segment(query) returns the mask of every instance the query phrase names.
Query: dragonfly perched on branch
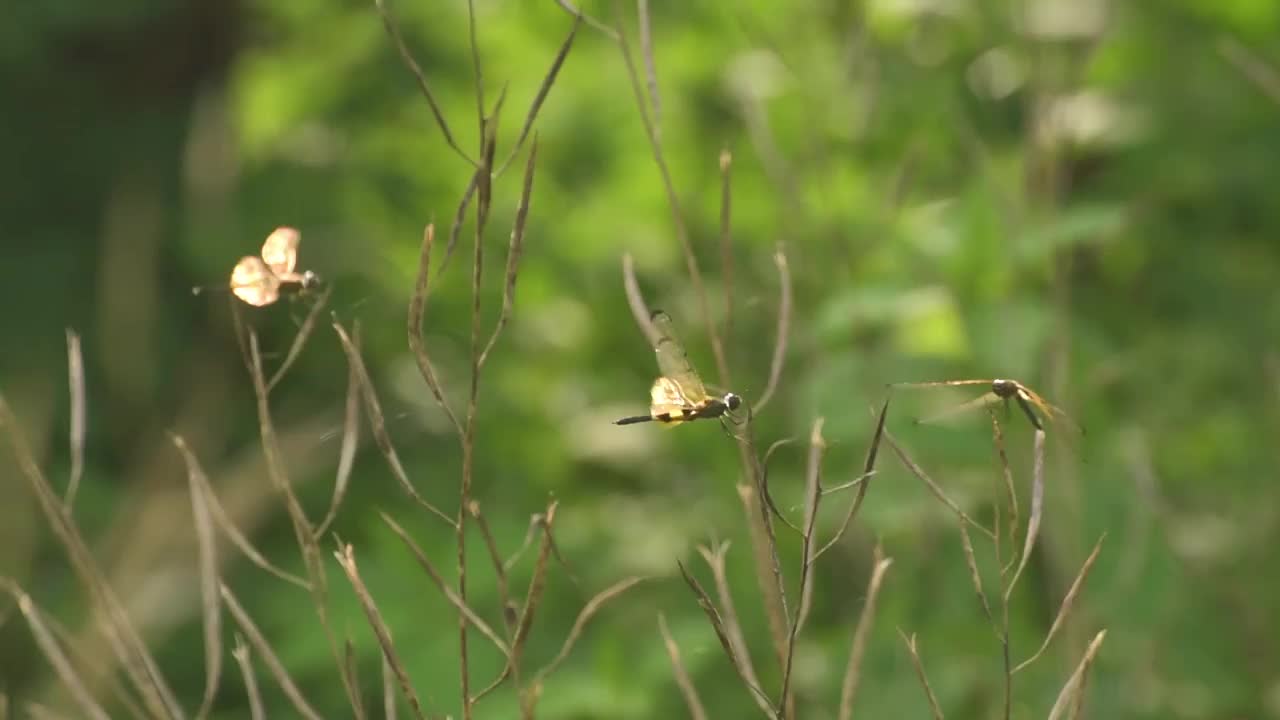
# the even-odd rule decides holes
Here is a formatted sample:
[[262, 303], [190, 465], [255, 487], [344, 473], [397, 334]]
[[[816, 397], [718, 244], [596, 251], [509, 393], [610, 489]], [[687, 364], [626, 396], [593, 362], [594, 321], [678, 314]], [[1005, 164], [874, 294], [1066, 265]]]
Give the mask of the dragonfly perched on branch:
[[1034, 391], [1017, 380], [1007, 379], [963, 379], [954, 380], [901, 383], [890, 384], [890, 388], [920, 388], [981, 385], [989, 386], [988, 392], [979, 397], [920, 421], [926, 423], [938, 421], [980, 407], [990, 407], [995, 404], [1015, 402], [1036, 429], [1045, 431], [1045, 422], [1063, 423], [1082, 435], [1084, 429], [1060, 408], [1051, 404]]
[[655, 350], [661, 375], [654, 382], [651, 388], [651, 404], [649, 414], [618, 419], [613, 424], [624, 425], [647, 422], [658, 422], [670, 426], [705, 418], [719, 418], [739, 408], [743, 402], [740, 396], [730, 392], [720, 396], [710, 395], [688, 358], [685, 349], [676, 336], [671, 319], [663, 310], [655, 310], [650, 318], [657, 335]]

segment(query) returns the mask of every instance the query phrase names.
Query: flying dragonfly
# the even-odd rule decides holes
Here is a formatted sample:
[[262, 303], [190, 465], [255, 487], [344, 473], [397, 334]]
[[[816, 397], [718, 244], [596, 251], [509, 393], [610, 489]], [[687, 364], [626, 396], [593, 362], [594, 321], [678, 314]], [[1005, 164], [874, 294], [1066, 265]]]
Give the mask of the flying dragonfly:
[[710, 395], [688, 359], [686, 351], [677, 338], [670, 317], [660, 309], [651, 314], [651, 322], [658, 335], [655, 350], [661, 375], [655, 380], [651, 390], [650, 414], [624, 418], [614, 421], [617, 426], [653, 421], [671, 425], [707, 418], [719, 418], [741, 406], [742, 398], [731, 392], [718, 397]]
[[1061, 409], [1049, 403], [1028, 387], [1016, 380], [1008, 379], [966, 379], [907, 383], [893, 383], [889, 387], [921, 388], [955, 386], [988, 385], [991, 389], [981, 396], [944, 412], [925, 421], [930, 422], [961, 413], [977, 407], [988, 407], [998, 402], [1008, 403], [1011, 399], [1016, 402], [1036, 430], [1045, 431], [1044, 420], [1053, 422], [1062, 421], [1077, 432], [1083, 434], [1083, 429]]
[[[312, 271], [296, 272], [297, 254], [301, 234], [294, 227], [277, 227], [266, 239], [258, 256], [245, 256], [233, 267], [228, 286], [231, 292], [243, 302], [256, 307], [267, 306], [277, 301], [284, 290], [306, 291], [319, 284], [320, 278]], [[193, 292], [198, 294], [203, 288], [194, 288]]]

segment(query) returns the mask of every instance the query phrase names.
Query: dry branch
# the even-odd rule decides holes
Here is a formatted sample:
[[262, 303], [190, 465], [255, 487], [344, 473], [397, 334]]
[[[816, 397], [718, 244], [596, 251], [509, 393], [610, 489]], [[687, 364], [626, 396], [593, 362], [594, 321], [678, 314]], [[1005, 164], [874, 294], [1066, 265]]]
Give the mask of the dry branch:
[[849, 720], [852, 716], [852, 707], [861, 678], [861, 667], [874, 619], [876, 603], [884, 575], [892, 562], [892, 558], [883, 558], [881, 546], [877, 545], [874, 552], [875, 565], [868, 586], [865, 602], [852, 639], [849, 659], [841, 687], [841, 696], [838, 720]]
[[268, 641], [228, 587], [224, 583], [220, 589], [222, 598], [227, 608], [258, 654], [262, 657], [281, 689], [299, 714], [308, 720], [318, 720], [322, 717], [306, 700]]
[[69, 424], [69, 446], [71, 465], [68, 483], [64, 497], [64, 503], [70, 513], [74, 505], [74, 501], [83, 475], [86, 426], [86, 396], [84, 367], [80, 336], [68, 328], [66, 332], [68, 362], [70, 419]]
[[690, 676], [684, 666], [679, 648], [668, 627], [664, 614], [660, 612], [658, 616], [658, 625], [671, 663], [674, 676], [690, 714], [691, 720], [707, 720], [708, 716]]
[[406, 670], [397, 653], [388, 628], [371, 595], [359, 575], [352, 546], [347, 544], [334, 554], [352, 586], [382, 649], [383, 655], [391, 667], [409, 704], [410, 708], [419, 720], [426, 720], [416, 692]]

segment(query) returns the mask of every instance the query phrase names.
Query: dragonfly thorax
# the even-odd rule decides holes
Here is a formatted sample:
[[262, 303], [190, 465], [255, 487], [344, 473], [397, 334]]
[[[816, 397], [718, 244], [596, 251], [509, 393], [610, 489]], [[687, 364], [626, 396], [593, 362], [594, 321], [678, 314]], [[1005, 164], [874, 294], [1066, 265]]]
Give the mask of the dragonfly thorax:
[[1019, 388], [1019, 384], [1016, 380], [1000, 379], [994, 379], [992, 382], [992, 391], [997, 397], [1004, 398], [1009, 398], [1015, 396]]

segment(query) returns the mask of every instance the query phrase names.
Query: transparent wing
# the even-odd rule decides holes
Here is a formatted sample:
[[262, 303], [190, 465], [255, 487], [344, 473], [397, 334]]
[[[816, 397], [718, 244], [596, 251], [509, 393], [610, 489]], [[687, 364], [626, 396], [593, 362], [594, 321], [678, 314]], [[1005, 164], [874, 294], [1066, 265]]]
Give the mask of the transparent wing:
[[987, 407], [1001, 402], [1000, 398], [992, 392], [988, 392], [979, 397], [942, 411], [918, 421], [923, 424], [932, 424], [952, 419], [957, 416], [982, 407]]
[[923, 388], [953, 386], [982, 385], [990, 385], [993, 381], [989, 379], [963, 379], [961, 380], [929, 381], [927, 382], [914, 382], [892, 383], [891, 386], [897, 388]]
[[259, 307], [274, 303], [279, 297], [280, 280], [260, 257], [246, 256], [237, 263], [230, 277], [229, 286], [234, 295], [244, 302]]
[[297, 251], [300, 241], [300, 234], [296, 229], [288, 227], [279, 227], [270, 234], [264, 243], [261, 253], [263, 261], [269, 269], [283, 280], [290, 281], [297, 281], [295, 270], [297, 258]]
[[700, 378], [689, 361], [684, 346], [679, 342], [670, 317], [664, 312], [658, 309], [651, 317], [651, 321], [658, 335], [658, 340], [655, 349], [661, 374], [677, 384], [687, 402], [695, 405], [706, 399], [706, 391]]

